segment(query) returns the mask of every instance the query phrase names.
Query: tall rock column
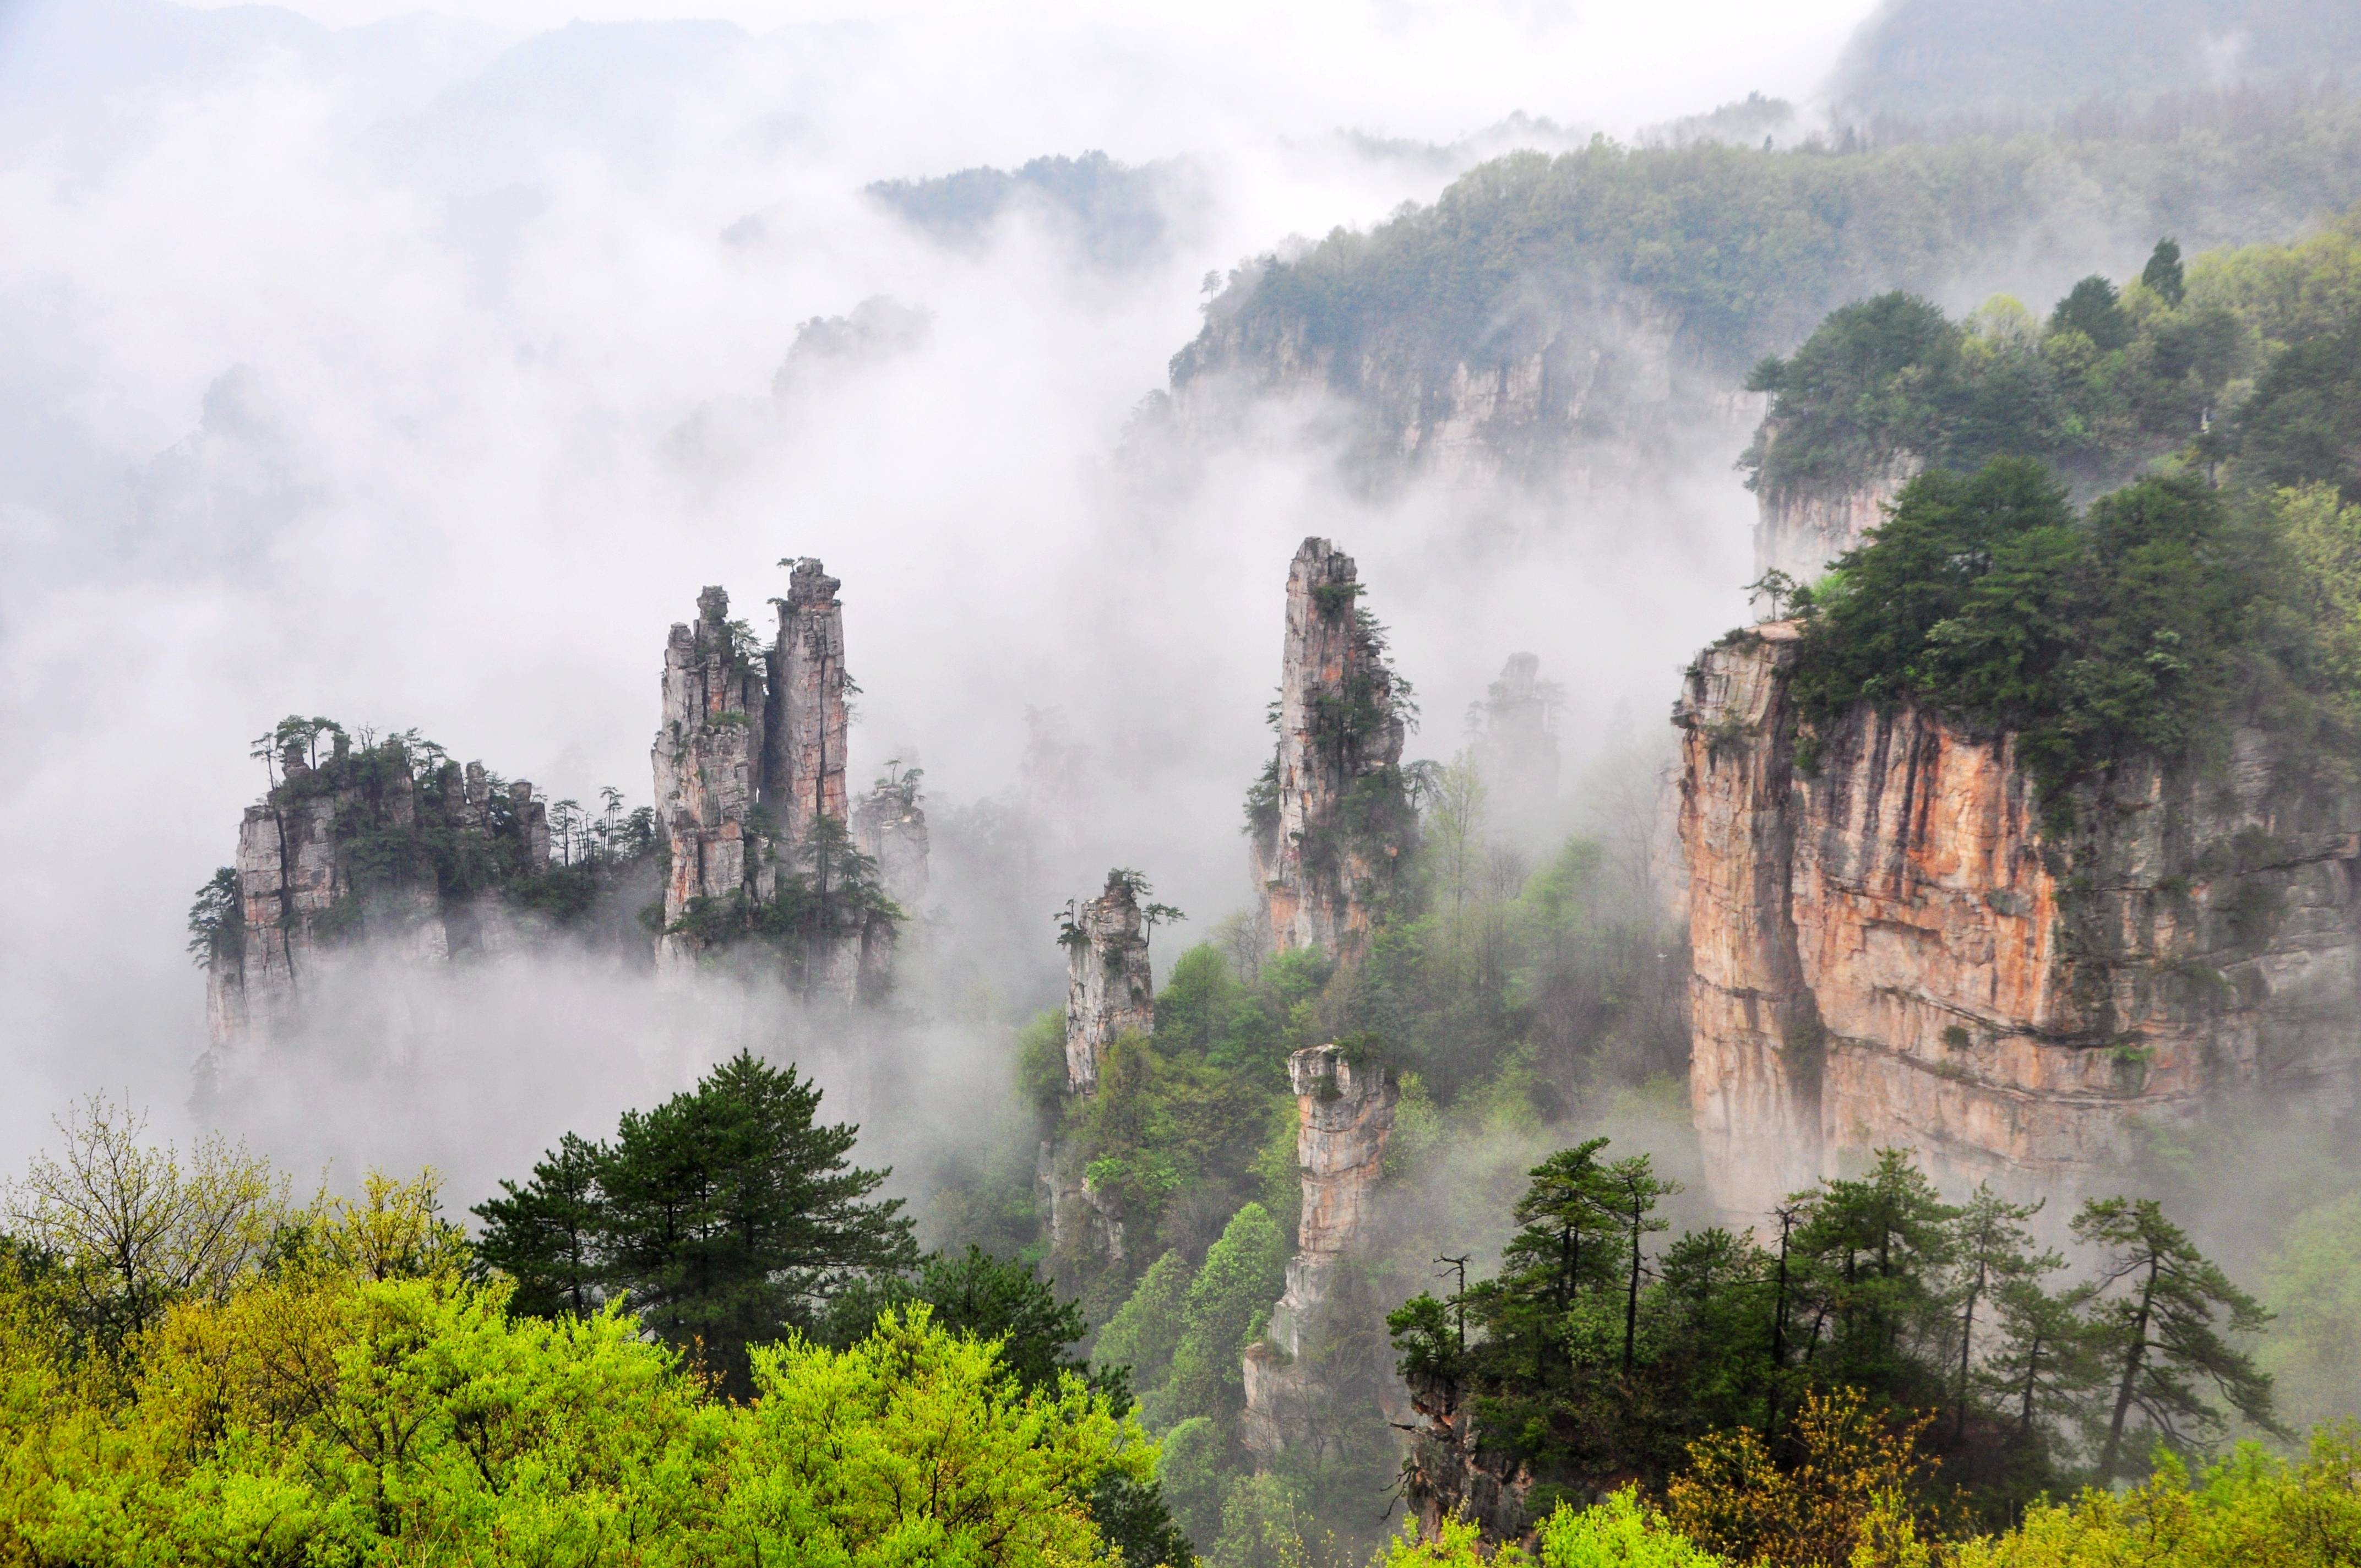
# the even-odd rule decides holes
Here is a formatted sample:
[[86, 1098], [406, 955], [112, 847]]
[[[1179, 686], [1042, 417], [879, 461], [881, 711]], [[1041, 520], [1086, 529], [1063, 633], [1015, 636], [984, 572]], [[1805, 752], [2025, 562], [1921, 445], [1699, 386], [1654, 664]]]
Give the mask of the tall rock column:
[[[775, 885], [771, 848], [755, 821], [765, 740], [765, 678], [728, 619], [729, 595], [719, 587], [708, 587], [699, 594], [697, 621], [671, 627], [664, 657], [661, 720], [652, 752], [656, 814], [668, 837], [671, 867], [664, 895], [665, 926], [677, 924], [695, 900], [763, 902]], [[668, 931], [658, 938], [658, 972], [670, 974], [694, 963], [699, 946], [694, 936]]]
[[1262, 916], [1276, 953], [1317, 946], [1344, 961], [1356, 957], [1367, 940], [1376, 909], [1416, 830], [1398, 768], [1407, 730], [1379, 630], [1357, 603], [1362, 591], [1354, 561], [1324, 539], [1308, 538], [1289, 570], [1277, 752], [1251, 802], [1253, 875], [1262, 895]]
[[847, 824], [846, 756], [849, 734], [845, 645], [839, 580], [826, 575], [819, 560], [805, 557], [794, 562], [787, 596], [773, 601], [780, 613], [777, 638], [770, 655], [770, 677], [762, 797], [787, 842], [800, 846], [808, 840], [815, 820], [823, 815]]
[[1284, 1448], [1301, 1428], [1305, 1411], [1317, 1392], [1303, 1356], [1307, 1332], [1316, 1330], [1319, 1311], [1330, 1298], [1338, 1265], [1366, 1248], [1375, 1223], [1375, 1195], [1400, 1091], [1391, 1073], [1378, 1065], [1354, 1062], [1343, 1047], [1332, 1043], [1297, 1051], [1290, 1058], [1290, 1083], [1298, 1102], [1301, 1208], [1297, 1248], [1288, 1266], [1286, 1290], [1272, 1312], [1266, 1338], [1246, 1351], [1244, 1440], [1248, 1449], [1266, 1458]]
[[[1155, 1021], [1151, 960], [1146, 919], [1137, 899], [1141, 888], [1136, 876], [1115, 870], [1099, 898], [1071, 905], [1060, 941], [1068, 949], [1070, 978], [1064, 1039], [1068, 1093], [1087, 1096], [1097, 1090], [1102, 1064], [1117, 1039], [1125, 1035], [1152, 1036]], [[1052, 1252], [1066, 1256], [1084, 1250], [1114, 1263], [1123, 1261], [1125, 1242], [1122, 1216], [1080, 1172], [1081, 1154], [1060, 1140], [1041, 1144], [1037, 1172], [1046, 1198]]]
[[1065, 1039], [1068, 1082], [1071, 1092], [1090, 1093], [1097, 1087], [1100, 1065], [1120, 1034], [1153, 1034], [1154, 1004], [1148, 938], [1137, 898], [1136, 879], [1112, 870], [1101, 896], [1075, 907], [1060, 940], [1068, 948], [1070, 973]]

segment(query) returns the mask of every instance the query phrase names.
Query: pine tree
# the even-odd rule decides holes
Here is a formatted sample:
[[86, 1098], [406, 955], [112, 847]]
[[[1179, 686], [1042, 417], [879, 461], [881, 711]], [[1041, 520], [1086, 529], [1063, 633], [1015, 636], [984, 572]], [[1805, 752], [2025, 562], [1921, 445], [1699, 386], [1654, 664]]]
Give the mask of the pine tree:
[[2064, 1266], [2062, 1257], [2051, 1251], [2034, 1252], [2034, 1240], [2025, 1225], [2044, 1204], [2013, 1205], [1993, 1191], [1988, 1181], [1980, 1183], [1955, 1223], [1955, 1297], [1959, 1303], [1957, 1374], [1954, 1389], [1954, 1440], [1964, 1438], [1971, 1385], [1979, 1308], [1988, 1309], [1995, 1294], [2015, 1282], [2034, 1280]]
[[2109, 1253], [2098, 1274], [2100, 1297], [2095, 1318], [2100, 1347], [2115, 1369], [2115, 1394], [2097, 1470], [2103, 1486], [2119, 1475], [2128, 1419], [2135, 1409], [2165, 1442], [2182, 1447], [2192, 1431], [2221, 1430], [2226, 1420], [2202, 1391], [2207, 1383], [2238, 1412], [2268, 1431], [2281, 1431], [2272, 1415], [2270, 1378], [2223, 1337], [2222, 1330], [2249, 1333], [2259, 1331], [2271, 1315], [2195, 1249], [2182, 1231], [2165, 1218], [2155, 1200], [2091, 1200], [2071, 1224], [2075, 1238]]
[[588, 1316], [604, 1296], [597, 1256], [603, 1212], [598, 1175], [607, 1152], [570, 1133], [533, 1168], [531, 1179], [522, 1188], [505, 1179], [500, 1184], [506, 1196], [490, 1200], [472, 1210], [485, 1223], [476, 1247], [478, 1265], [501, 1271], [516, 1282], [511, 1310], [538, 1317]]

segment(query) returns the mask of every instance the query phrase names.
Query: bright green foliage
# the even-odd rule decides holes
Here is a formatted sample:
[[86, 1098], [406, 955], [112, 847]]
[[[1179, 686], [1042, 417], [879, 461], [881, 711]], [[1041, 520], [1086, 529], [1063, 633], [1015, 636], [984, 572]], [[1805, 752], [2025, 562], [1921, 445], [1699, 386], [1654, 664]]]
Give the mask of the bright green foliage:
[[[986, 1344], [946, 1332], [919, 1310], [882, 1321], [874, 1337], [839, 1354], [798, 1343], [756, 1353], [756, 1405], [719, 1403], [620, 1310], [552, 1320], [508, 1315], [506, 1284], [475, 1285], [449, 1266], [423, 1276], [373, 1278], [308, 1248], [215, 1301], [185, 1300], [136, 1344], [119, 1376], [72, 1363], [40, 1290], [20, 1273], [0, 1275], [0, 1560], [114, 1565], [232, 1563], [591, 1563], [1060, 1564], [1110, 1562], [1092, 1519], [1092, 1496], [1111, 1480], [1146, 1480], [1155, 1451], [1077, 1377], [1022, 1392]], [[336, 1229], [370, 1223], [348, 1213]]]
[[1611, 1493], [1604, 1502], [1581, 1511], [1563, 1504], [1540, 1528], [1540, 1560], [1543, 1568], [1719, 1568], [1720, 1560], [1695, 1547], [1673, 1529], [1659, 1510], [1642, 1502], [1635, 1488], [1626, 1487]]
[[1248, 1203], [1235, 1213], [1210, 1249], [1181, 1302], [1181, 1331], [1165, 1385], [1152, 1399], [1144, 1399], [1152, 1424], [1174, 1424], [1193, 1416], [1229, 1417], [1242, 1402], [1241, 1357], [1283, 1288], [1289, 1240], [1260, 1204]]
[[714, 1525], [731, 1562], [974, 1564], [1097, 1560], [1097, 1536], [1087, 1500], [1109, 1472], [1144, 1482], [1151, 1476], [1155, 1453], [1077, 1376], [1068, 1376], [1054, 1388], [1018, 1395], [989, 1346], [935, 1330], [922, 1307], [905, 1318], [888, 1314], [871, 1338], [840, 1354], [795, 1343], [752, 1352], [757, 1402], [741, 1419], [719, 1477], [727, 1488]]
[[1537, 1557], [1510, 1545], [1488, 1551], [1473, 1524], [1446, 1519], [1436, 1540], [1422, 1542], [1409, 1523], [1372, 1568], [1721, 1568], [1723, 1560], [1696, 1547], [1670, 1525], [1661, 1511], [1642, 1500], [1636, 1488], [1628, 1486], [1610, 1493], [1601, 1503], [1581, 1510], [1563, 1502], [1538, 1526]]
[[1949, 1560], [1959, 1568], [2330, 1568], [2361, 1560], [2361, 1434], [2349, 1425], [2316, 1432], [2305, 1461], [2289, 1465], [2247, 1444], [2202, 1475], [2193, 1488], [2187, 1469], [2170, 1454], [2160, 1455], [2151, 1479], [2125, 1492], [2089, 1489], [2070, 1501], [2028, 1508], [2020, 1528], [2000, 1537], [1960, 1544]]
[[859, 1129], [817, 1123], [820, 1092], [791, 1068], [775, 1069], [741, 1051], [687, 1091], [649, 1112], [626, 1112], [611, 1146], [566, 1145], [543, 1159], [530, 1183], [480, 1207], [484, 1261], [517, 1279], [531, 1310], [575, 1310], [577, 1303], [624, 1291], [652, 1326], [679, 1346], [697, 1346], [730, 1389], [743, 1395], [751, 1387], [744, 1346], [777, 1337], [789, 1324], [810, 1325], [823, 1299], [856, 1272], [903, 1268], [916, 1258], [901, 1201], [873, 1198], [888, 1173], [855, 1168], [848, 1158]]

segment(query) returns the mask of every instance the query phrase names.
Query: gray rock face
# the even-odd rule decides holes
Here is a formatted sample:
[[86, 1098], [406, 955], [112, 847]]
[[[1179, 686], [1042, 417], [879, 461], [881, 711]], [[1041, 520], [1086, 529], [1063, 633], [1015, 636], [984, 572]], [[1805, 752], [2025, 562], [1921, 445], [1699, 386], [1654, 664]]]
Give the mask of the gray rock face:
[[1301, 1206], [1297, 1248], [1287, 1267], [1285, 1292], [1272, 1312], [1266, 1338], [1246, 1351], [1244, 1440], [1250, 1450], [1267, 1458], [1300, 1437], [1304, 1412], [1319, 1397], [1304, 1352], [1307, 1336], [1331, 1296], [1338, 1265], [1366, 1248], [1375, 1225], [1376, 1192], [1400, 1095], [1399, 1084], [1383, 1067], [1354, 1064], [1338, 1046], [1330, 1044], [1297, 1051], [1290, 1058], [1290, 1083], [1298, 1102]]
[[[840, 587], [815, 559], [796, 561], [774, 644], [762, 650], [744, 623], [730, 620], [728, 595], [717, 586], [702, 590], [697, 622], [673, 626], [665, 651], [661, 720], [652, 755], [658, 817], [667, 837], [671, 867], [657, 955], [659, 977], [676, 978], [751, 927], [787, 878], [802, 878], [814, 896], [839, 897], [847, 888], [843, 850], [859, 847], [858, 828], [848, 820], [845, 776], [849, 721]], [[794, 935], [787, 956], [787, 979], [800, 992], [851, 1001], [889, 988], [895, 943], [893, 921], [849, 908], [829, 926]], [[901, 874], [924, 888], [925, 829], [914, 798], [890, 832]]]
[[806, 557], [795, 561], [787, 596], [776, 601], [779, 631], [769, 659], [770, 685], [763, 798], [790, 844], [807, 842], [816, 818], [824, 815], [842, 824], [848, 820], [846, 762], [849, 730], [846, 694], [845, 644], [839, 580], [827, 576], [818, 559]]
[[1088, 1094], [1096, 1089], [1101, 1063], [1120, 1035], [1152, 1036], [1155, 1019], [1148, 938], [1132, 882], [1119, 872], [1111, 872], [1101, 896], [1073, 907], [1063, 942], [1068, 948], [1070, 972], [1065, 1042], [1069, 1092]]
[[[674, 927], [700, 900], [712, 904], [768, 902], [776, 885], [773, 838], [756, 814], [762, 805], [768, 710], [765, 667], [743, 622], [730, 622], [727, 592], [709, 586], [699, 594], [697, 621], [672, 627], [664, 653], [660, 725], [652, 751], [655, 809], [670, 845], [670, 870], [664, 898], [664, 925]], [[658, 972], [670, 975], [694, 964], [703, 944], [693, 936], [668, 930], [657, 938]]]
[[[462, 765], [412, 751], [400, 737], [356, 750], [339, 735], [330, 756], [314, 763], [299, 743], [279, 755], [276, 784], [243, 814], [234, 863], [235, 898], [206, 954], [206, 1014], [215, 1066], [225, 1068], [302, 1028], [307, 988], [367, 938], [400, 960], [429, 964], [514, 951], [534, 938], [536, 924], [502, 900], [502, 887], [542, 872], [548, 865], [549, 839], [544, 809], [529, 783], [514, 782], [498, 789], [480, 762]], [[445, 886], [432, 845], [446, 843], [451, 862], [479, 868], [476, 884]]]
[[1309, 538], [1295, 555], [1288, 579], [1278, 743], [1274, 762], [1257, 799], [1251, 874], [1261, 894], [1261, 916], [1275, 953], [1318, 947], [1345, 962], [1356, 958], [1367, 940], [1378, 905], [1393, 882], [1400, 857], [1411, 842], [1415, 823], [1403, 795], [1399, 766], [1406, 731], [1381, 640], [1358, 603], [1362, 590], [1354, 561], [1323, 539]]

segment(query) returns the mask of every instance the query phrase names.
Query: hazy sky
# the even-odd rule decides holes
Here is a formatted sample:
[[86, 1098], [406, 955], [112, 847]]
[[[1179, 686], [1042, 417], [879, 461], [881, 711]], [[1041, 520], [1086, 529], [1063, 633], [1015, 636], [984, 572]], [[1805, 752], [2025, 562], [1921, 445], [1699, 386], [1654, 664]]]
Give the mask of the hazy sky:
[[[1278, 669], [1279, 586], [1297, 541], [1324, 532], [1356, 553], [1430, 716], [1413, 755], [1449, 755], [1462, 708], [1516, 647], [1574, 688], [1580, 734], [1657, 725], [1681, 659], [1739, 613], [1751, 503], [1719, 454], [1647, 519], [1576, 497], [1486, 541], [1461, 540], [1446, 490], [1382, 505], [1338, 492], [1312, 440], [1273, 425], [1151, 517], [1113, 468], [1125, 422], [1196, 329], [1205, 272], [1436, 193], [1450, 171], [1329, 134], [1448, 138], [1526, 113], [1620, 131], [1759, 91], [1808, 95], [1863, 5], [1168, 6], [485, 6], [324, 39], [251, 10], [195, 16], [155, 0], [0, 2], [0, 816], [13, 829], [0, 873], [0, 1171], [13, 1169], [70, 1097], [107, 1087], [178, 1114], [203, 1038], [201, 980], [181, 951], [191, 892], [231, 855], [240, 811], [262, 784], [245, 742], [288, 711], [408, 729], [577, 799], [610, 782], [644, 801], [663, 635], [716, 582], [758, 616], [784, 555], [819, 554], [843, 581], [851, 663], [864, 687], [855, 770], [915, 756], [944, 804], [1012, 789], [1032, 711], [1060, 710], [1078, 747], [1074, 855], [1138, 865], [1203, 925], [1246, 900], [1236, 802], [1269, 743], [1259, 717]], [[646, 1018], [568, 975], [445, 1029], [451, 1059], [501, 1068], [448, 1086], [499, 1169], [679, 1080], [683, 1058], [645, 1049]], [[1019, 215], [965, 248], [933, 243], [860, 195], [866, 181], [1094, 148], [1178, 162], [1166, 244], [1132, 268], [1093, 265], [1055, 225]], [[452, 1157], [456, 1121], [391, 1105], [382, 1081], [328, 1091], [302, 1081], [281, 1152], [406, 1161]], [[774, 396], [773, 380], [801, 324], [881, 294], [929, 314], [923, 344]], [[722, 16], [751, 31], [668, 27], [535, 32], [574, 18]], [[346, 27], [399, 15], [371, 0], [321, 0], [304, 12]]]

